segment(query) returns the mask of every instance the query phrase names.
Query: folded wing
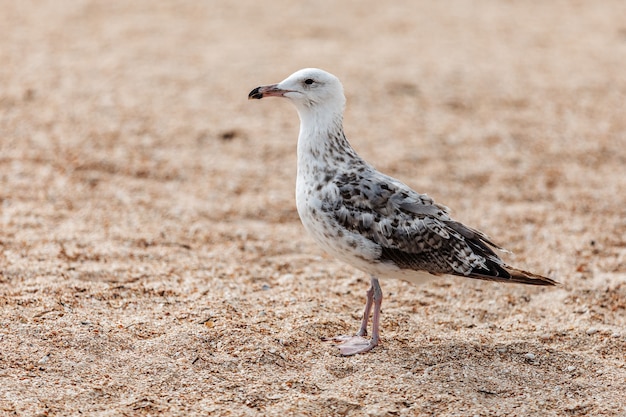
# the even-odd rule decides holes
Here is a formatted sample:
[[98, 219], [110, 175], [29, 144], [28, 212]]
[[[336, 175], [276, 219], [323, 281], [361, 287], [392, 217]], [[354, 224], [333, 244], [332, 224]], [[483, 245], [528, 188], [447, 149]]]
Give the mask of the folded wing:
[[379, 245], [381, 249], [379, 261], [392, 263], [402, 269], [427, 271], [433, 274], [448, 274], [486, 280], [521, 283], [535, 285], [555, 285], [551, 279], [507, 266], [491, 248], [501, 249], [482, 233], [451, 219], [447, 208], [437, 204], [427, 195], [417, 193], [401, 182], [372, 170], [368, 172], [345, 174], [335, 179], [341, 197], [332, 208], [333, 213], [340, 224], [347, 229], [358, 233]]

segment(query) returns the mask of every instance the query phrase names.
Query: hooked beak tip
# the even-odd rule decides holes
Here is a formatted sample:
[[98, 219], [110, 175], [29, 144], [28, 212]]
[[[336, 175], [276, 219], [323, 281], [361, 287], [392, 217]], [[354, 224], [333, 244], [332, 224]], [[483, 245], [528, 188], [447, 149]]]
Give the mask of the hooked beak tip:
[[261, 87], [257, 87], [250, 92], [248, 96], [248, 99], [259, 99], [263, 98], [263, 92], [261, 91]]

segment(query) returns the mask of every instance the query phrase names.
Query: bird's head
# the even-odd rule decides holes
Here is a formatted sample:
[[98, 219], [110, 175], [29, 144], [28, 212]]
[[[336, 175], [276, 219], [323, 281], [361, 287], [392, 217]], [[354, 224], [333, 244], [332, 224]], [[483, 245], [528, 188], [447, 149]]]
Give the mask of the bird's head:
[[249, 93], [248, 99], [259, 99], [273, 96], [287, 98], [294, 103], [300, 114], [310, 112], [318, 112], [321, 110], [342, 113], [345, 105], [345, 98], [342, 85], [338, 78], [331, 74], [322, 70], [313, 68], [308, 68], [297, 71], [281, 82], [277, 84], [267, 85], [261, 86], [256, 88]]

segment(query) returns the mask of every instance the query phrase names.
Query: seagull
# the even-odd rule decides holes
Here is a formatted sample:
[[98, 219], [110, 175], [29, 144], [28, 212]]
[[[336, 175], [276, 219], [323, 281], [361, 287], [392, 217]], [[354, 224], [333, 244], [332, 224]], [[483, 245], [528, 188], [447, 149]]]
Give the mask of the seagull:
[[[383, 295], [378, 278], [395, 278], [419, 284], [448, 275], [492, 281], [547, 286], [557, 284], [553, 279], [511, 267], [504, 263], [493, 249], [504, 250], [483, 233], [452, 219], [448, 208], [435, 202], [428, 195], [418, 193], [402, 182], [380, 172], [358, 155], [348, 141], [343, 129], [343, 115], [346, 101], [341, 83], [337, 77], [320, 69], [308, 68], [296, 72], [277, 84], [259, 86], [250, 92], [248, 98], [285, 97], [295, 105], [301, 123], [297, 145], [296, 205], [299, 216], [304, 227], [320, 247], [333, 256], [369, 274], [371, 278], [360, 328], [354, 336], [343, 335], [327, 339], [337, 342], [340, 353], [345, 356], [368, 352], [380, 343], [380, 317]], [[371, 338], [367, 339], [368, 321], [373, 307]]]

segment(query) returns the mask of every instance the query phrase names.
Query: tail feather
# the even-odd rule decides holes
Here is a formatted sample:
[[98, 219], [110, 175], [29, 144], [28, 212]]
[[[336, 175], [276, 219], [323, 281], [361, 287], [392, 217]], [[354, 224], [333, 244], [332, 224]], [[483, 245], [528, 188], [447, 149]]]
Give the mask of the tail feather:
[[553, 286], [559, 284], [550, 278], [546, 277], [530, 272], [506, 266], [506, 270], [511, 274], [511, 282], [521, 283], [526, 284], [534, 285]]
[[487, 236], [481, 232], [454, 221], [448, 221], [447, 224], [452, 229], [461, 234], [474, 253], [484, 258], [486, 262], [475, 268], [466, 276], [470, 278], [501, 282], [519, 283], [528, 285], [551, 286], [556, 285], [557, 282], [549, 278], [530, 272], [511, 267], [505, 264], [496, 254], [492, 249], [493, 248], [506, 252], [510, 252], [496, 244]]
[[558, 282], [546, 277], [530, 272], [514, 268], [506, 265], [499, 266], [507, 274], [497, 275], [482, 274], [479, 272], [473, 272], [467, 277], [485, 280], [501, 282], [518, 283], [522, 284], [542, 286], [553, 286], [558, 284]]

